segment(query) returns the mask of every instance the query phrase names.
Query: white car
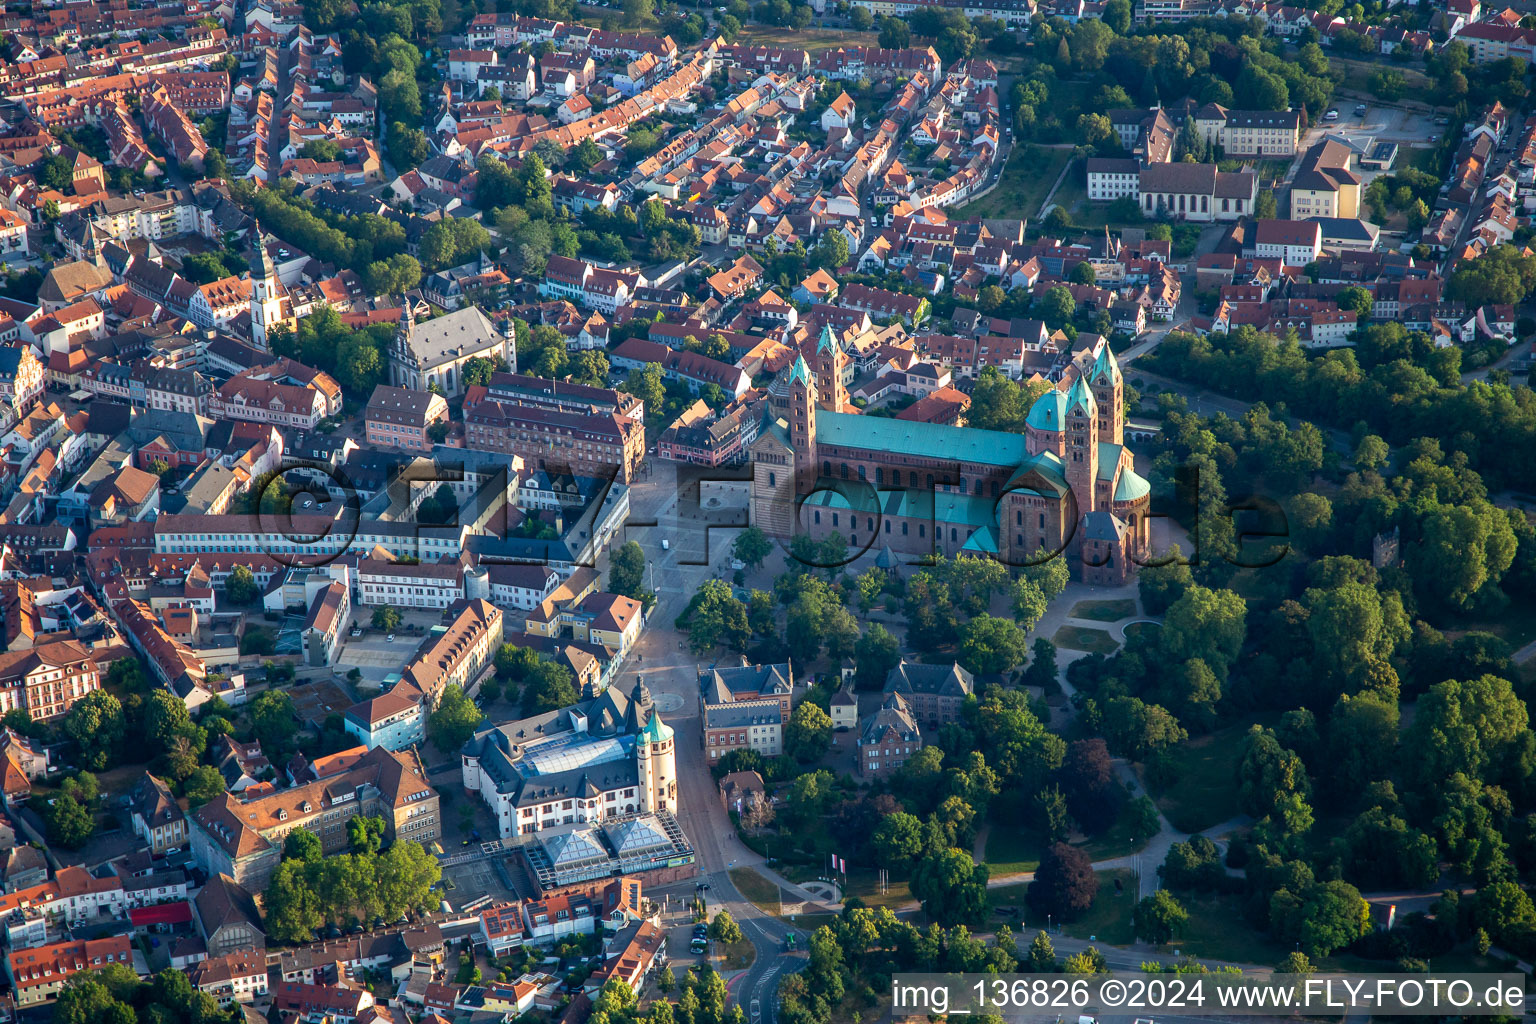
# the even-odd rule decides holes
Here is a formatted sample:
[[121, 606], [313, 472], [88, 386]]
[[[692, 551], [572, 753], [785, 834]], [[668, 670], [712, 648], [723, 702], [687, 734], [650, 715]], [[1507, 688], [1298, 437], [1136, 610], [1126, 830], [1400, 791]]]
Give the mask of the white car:
[[1339, 115], [1338, 111], [1335, 109], [1331, 109], [1326, 112], [1323, 119], [1326, 121], [1334, 121], [1338, 119]]

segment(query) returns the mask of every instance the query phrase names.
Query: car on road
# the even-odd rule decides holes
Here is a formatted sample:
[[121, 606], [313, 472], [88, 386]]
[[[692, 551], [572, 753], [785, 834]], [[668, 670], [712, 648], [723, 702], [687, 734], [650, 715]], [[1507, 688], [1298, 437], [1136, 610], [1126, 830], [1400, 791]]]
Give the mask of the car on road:
[[1362, 103], [1357, 105], [1354, 110], [1355, 116], [1362, 117], [1367, 113], [1368, 109], [1367, 105]]
[[761, 1005], [759, 999], [752, 999], [750, 1006], [750, 1020], [756, 1024], [761, 1018]]
[[1336, 121], [1340, 115], [1336, 109], [1330, 109], [1325, 114], [1323, 118], [1326, 121]]
[[391, 633], [386, 636], [386, 642], [391, 643], [395, 642], [395, 634]]

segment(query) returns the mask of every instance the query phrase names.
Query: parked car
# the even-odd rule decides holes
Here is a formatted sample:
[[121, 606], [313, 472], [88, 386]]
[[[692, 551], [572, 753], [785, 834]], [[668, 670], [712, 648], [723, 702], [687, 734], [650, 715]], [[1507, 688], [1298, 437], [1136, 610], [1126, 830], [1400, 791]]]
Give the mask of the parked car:
[[1330, 109], [1325, 114], [1323, 118], [1326, 121], [1336, 121], [1340, 115], [1336, 109]]
[[386, 642], [390, 643], [394, 642], [396, 637], [394, 633], [391, 633], [386, 636]]

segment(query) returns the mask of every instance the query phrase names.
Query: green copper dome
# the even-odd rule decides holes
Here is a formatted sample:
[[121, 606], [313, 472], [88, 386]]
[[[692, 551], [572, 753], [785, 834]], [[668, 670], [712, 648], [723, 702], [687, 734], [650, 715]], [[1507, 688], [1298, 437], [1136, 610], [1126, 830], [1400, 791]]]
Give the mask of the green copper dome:
[[1027, 426], [1040, 430], [1055, 431], [1063, 431], [1067, 405], [1067, 396], [1059, 390], [1052, 388], [1040, 396], [1031, 407], [1026, 419]]
[[1150, 491], [1150, 485], [1148, 481], [1131, 469], [1127, 468], [1121, 474], [1113, 498], [1114, 502], [1124, 502], [1133, 501], [1146, 496]]

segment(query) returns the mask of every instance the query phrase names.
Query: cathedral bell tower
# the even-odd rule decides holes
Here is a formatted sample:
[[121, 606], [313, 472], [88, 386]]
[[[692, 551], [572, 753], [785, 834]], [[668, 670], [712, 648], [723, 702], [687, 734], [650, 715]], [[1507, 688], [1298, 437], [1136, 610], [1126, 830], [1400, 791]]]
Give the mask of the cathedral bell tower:
[[1099, 424], [1097, 404], [1085, 377], [1079, 376], [1067, 396], [1065, 473], [1067, 481], [1077, 502], [1079, 515], [1085, 516], [1097, 508], [1096, 491], [1098, 463]]

